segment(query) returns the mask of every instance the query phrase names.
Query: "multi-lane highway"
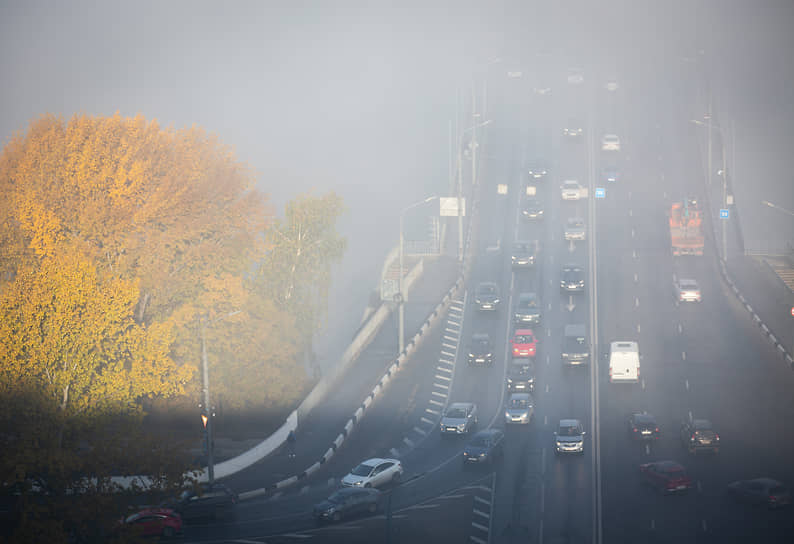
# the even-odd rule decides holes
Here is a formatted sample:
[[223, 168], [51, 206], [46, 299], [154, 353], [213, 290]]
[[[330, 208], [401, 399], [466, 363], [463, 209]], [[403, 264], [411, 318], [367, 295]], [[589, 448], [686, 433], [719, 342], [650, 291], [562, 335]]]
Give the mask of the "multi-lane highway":
[[[683, 64], [664, 74], [648, 69], [620, 74], [618, 91], [607, 91], [597, 66], [584, 66], [584, 83], [569, 85], [561, 74], [552, 95], [532, 94], [530, 82], [496, 85], [489, 105], [492, 114], [477, 189], [480, 218], [474, 240], [474, 264], [465, 288], [420, 347], [333, 459], [293, 493], [241, 502], [235, 522], [187, 528], [189, 540], [365, 542], [667, 542], [786, 541], [794, 526], [788, 513], [737, 505], [726, 497], [726, 485], [734, 480], [767, 475], [791, 484], [794, 441], [787, 422], [794, 416], [793, 377], [720, 279], [710, 235], [704, 257], [672, 257], [666, 211], [673, 200], [703, 195], [702, 163], [690, 111], [696, 95], [695, 66]], [[372, 456], [399, 457], [406, 471], [401, 485], [385, 489], [381, 513], [330, 527], [314, 528], [310, 507], [337, 488], [339, 480], [356, 462]], [[535, 292], [542, 306], [542, 323], [532, 327], [536, 337], [534, 415], [529, 425], [504, 424], [505, 377], [512, 358], [509, 340], [515, 328], [511, 312], [520, 293]], [[441, 437], [436, 425], [446, 404], [459, 401], [475, 402], [479, 408], [479, 426], [505, 429], [505, 455], [491, 468], [465, 471], [460, 454], [467, 438]], [[664, 496], [642, 485], [639, 464], [670, 459], [685, 465], [694, 485], [681, 496]], [[639, 341], [642, 358], [639, 384], [612, 384], [608, 380], [606, 350], [612, 340]], [[695, 418], [711, 419], [722, 439], [719, 455], [691, 456], [679, 441], [680, 423]], [[568, 369], [561, 362], [562, 331], [567, 324], [585, 324], [591, 353], [590, 364]], [[554, 432], [560, 419], [581, 419], [586, 432], [583, 455], [555, 456]], [[627, 417], [637, 410], [655, 415], [662, 437], [649, 443], [634, 443], [628, 436]], [[467, 366], [467, 345], [474, 333], [487, 333], [494, 345], [493, 367]], [[485, 280], [501, 285], [501, 302], [496, 312], [479, 312], [474, 305], [473, 288]], [[537, 264], [525, 270], [510, 267], [514, 240], [537, 240], [539, 249]], [[704, 294], [702, 303], [676, 303], [673, 296], [674, 277], [696, 278]], [[585, 291], [568, 294], [560, 290], [561, 268], [570, 263], [585, 270]], [[528, 220], [520, 214], [529, 185], [545, 208], [543, 220]], [[563, 239], [564, 223], [569, 217], [585, 218], [586, 240], [574, 242]], [[559, 185], [573, 178], [587, 189], [587, 198], [563, 202]], [[547, 161], [550, 170], [544, 179], [528, 180], [527, 165], [535, 159]], [[601, 136], [607, 132], [619, 134], [621, 150], [602, 151]], [[561, 133], [575, 118], [584, 130], [576, 139]], [[619, 172], [617, 181], [607, 181], [603, 173], [609, 166]], [[595, 198], [596, 189], [604, 189], [603, 198]]]

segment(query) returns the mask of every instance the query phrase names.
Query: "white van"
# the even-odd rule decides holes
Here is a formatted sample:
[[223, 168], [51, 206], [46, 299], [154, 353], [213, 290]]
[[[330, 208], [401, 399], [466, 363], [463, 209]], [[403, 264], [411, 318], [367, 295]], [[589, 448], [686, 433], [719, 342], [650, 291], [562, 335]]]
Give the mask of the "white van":
[[639, 381], [640, 375], [640, 357], [638, 343], [633, 341], [615, 341], [610, 343], [609, 362], [609, 378], [611, 383], [622, 382], [626, 382], [635, 383]]

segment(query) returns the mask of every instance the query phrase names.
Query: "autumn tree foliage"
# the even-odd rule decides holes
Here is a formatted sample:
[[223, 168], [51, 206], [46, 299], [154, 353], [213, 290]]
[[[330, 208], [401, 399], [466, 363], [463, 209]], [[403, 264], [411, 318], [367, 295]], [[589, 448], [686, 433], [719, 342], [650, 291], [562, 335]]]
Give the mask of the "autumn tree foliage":
[[100, 484], [110, 471], [143, 469], [154, 475], [173, 472], [174, 454], [137, 459], [131, 453], [158, 449], [139, 434], [141, 400], [181, 396], [198, 401], [201, 338], [206, 339], [214, 396], [232, 408], [277, 410], [297, 401], [309, 384], [302, 364], [324, 307], [332, 262], [341, 256], [345, 245], [333, 226], [344, 206], [337, 195], [299, 197], [288, 205], [284, 219], [275, 219], [264, 194], [255, 188], [253, 174], [223, 145], [200, 129], [168, 130], [140, 116], [128, 119], [117, 114], [109, 117], [74, 116], [67, 122], [51, 114], [32, 121], [27, 131], [12, 138], [0, 154], [0, 327], [0, 395], [13, 412], [0, 417], [12, 430], [0, 433], [0, 448], [40, 444], [48, 450], [25, 458], [24, 453], [0, 456], [0, 479], [24, 485], [44, 473], [55, 495], [74, 485], [74, 474], [93, 472]]

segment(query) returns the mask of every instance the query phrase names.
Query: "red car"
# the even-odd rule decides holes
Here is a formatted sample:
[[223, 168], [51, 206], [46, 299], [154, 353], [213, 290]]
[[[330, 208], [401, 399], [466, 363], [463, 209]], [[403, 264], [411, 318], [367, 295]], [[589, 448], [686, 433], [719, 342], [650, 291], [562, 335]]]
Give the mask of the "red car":
[[684, 492], [692, 487], [692, 481], [687, 474], [685, 468], [679, 464], [673, 461], [659, 461], [640, 465], [640, 470], [647, 484], [664, 493]]
[[152, 508], [142, 510], [122, 520], [122, 525], [127, 528], [142, 536], [155, 536], [172, 537], [182, 532], [182, 517], [175, 511], [168, 508]]
[[536, 339], [532, 330], [530, 329], [517, 329], [511, 341], [512, 349], [512, 356], [515, 358], [535, 357], [536, 353]]

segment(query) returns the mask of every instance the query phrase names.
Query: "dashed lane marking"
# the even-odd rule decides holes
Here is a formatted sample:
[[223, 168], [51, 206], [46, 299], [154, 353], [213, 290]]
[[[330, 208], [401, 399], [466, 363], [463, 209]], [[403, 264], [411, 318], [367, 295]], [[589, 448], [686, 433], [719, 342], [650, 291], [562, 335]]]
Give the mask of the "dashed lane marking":
[[432, 404], [439, 406], [444, 406], [444, 404], [433, 399], [431, 399], [428, 401]]
[[414, 426], [413, 429], [414, 431], [423, 436], [427, 436], [427, 431], [417, 426]]
[[448, 385], [436, 383], [434, 382], [433, 386], [436, 387], [438, 387], [446, 390], [450, 389]]
[[433, 377], [443, 380], [447, 381], [451, 381], [451, 378], [447, 376], [444, 376], [437, 374]]
[[442, 393], [435, 391], [431, 391], [431, 394], [442, 398], [446, 398], [447, 396], [447, 394], [446, 393]]
[[475, 508], [474, 510], [473, 508], [473, 514], [481, 516], [487, 519], [491, 518], [490, 517], [490, 515]]
[[458, 339], [459, 338], [448, 335], [444, 335], [443, 338], [450, 341], [457, 341]]
[[412, 448], [416, 445], [415, 444], [413, 441], [406, 437], [404, 437], [403, 440], [403, 442], [411, 448]]
[[[437, 366], [437, 370], [442, 372], [453, 373], [452, 369], [446, 368], [442, 366]], [[444, 360], [440, 360], [439, 362], [444, 364], [449, 365], [454, 367], [454, 363]]]
[[474, 501], [477, 502], [479, 502], [483, 504], [490, 505], [490, 501], [484, 499], [479, 496], [475, 495], [474, 497]]
[[428, 408], [426, 408], [425, 411], [429, 413], [431, 413], [435, 415], [440, 415], [440, 411], [438, 411]]
[[435, 422], [423, 416], [421, 418], [420, 416], [420, 421], [431, 425], [435, 425]]
[[[449, 357], [455, 357], [455, 354], [442, 350], [440, 354], [445, 355]], [[455, 349], [455, 346], [453, 345], [446, 344], [442, 344], [443, 346], [451, 349]]]

